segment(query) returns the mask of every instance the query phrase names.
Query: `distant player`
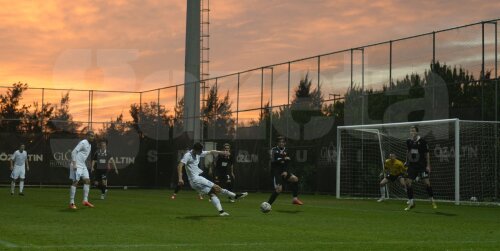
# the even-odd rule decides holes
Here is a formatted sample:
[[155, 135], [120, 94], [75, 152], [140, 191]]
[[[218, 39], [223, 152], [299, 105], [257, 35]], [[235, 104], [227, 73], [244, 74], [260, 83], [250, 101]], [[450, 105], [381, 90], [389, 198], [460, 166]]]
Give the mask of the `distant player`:
[[414, 195], [413, 192], [412, 183], [418, 176], [425, 183], [427, 191], [431, 201], [433, 209], [436, 209], [437, 207], [433, 197], [433, 191], [429, 180], [429, 176], [431, 171], [429, 148], [426, 140], [419, 136], [419, 128], [416, 126], [412, 126], [410, 129], [410, 139], [406, 140], [407, 148], [407, 155], [408, 175], [406, 187], [407, 187], [407, 193], [409, 201], [408, 205], [404, 210], [410, 210], [415, 207], [415, 203], [413, 199]]
[[[214, 169], [213, 174], [214, 172], [214, 182], [221, 187], [227, 189], [231, 191], [233, 190], [233, 183], [235, 178], [233, 166], [233, 161], [234, 159], [232, 154], [226, 155], [222, 154], [222, 155], [219, 154], [216, 158]], [[229, 143], [225, 143], [223, 150], [226, 152], [230, 152], [231, 148]], [[234, 202], [233, 198], [229, 197], [230, 202]]]
[[406, 186], [404, 177], [407, 169], [401, 161], [397, 159], [395, 153], [389, 154], [389, 159], [385, 160], [384, 168], [384, 172], [381, 174], [385, 175], [380, 183], [380, 187], [381, 197], [376, 202], [381, 202], [385, 200], [386, 188], [386, 184], [390, 182], [395, 182], [397, 179], [406, 191]]
[[19, 178], [19, 195], [24, 196], [23, 190], [24, 186], [25, 175], [26, 171], [29, 171], [29, 164], [27, 158], [27, 153], [25, 150], [25, 146], [26, 145], [22, 144], [19, 146], [19, 150], [16, 150], [10, 159], [10, 170], [12, 171], [11, 176], [11, 195], [14, 195], [14, 193], [16, 182]]
[[272, 205], [272, 204], [276, 199], [283, 189], [283, 185], [287, 182], [289, 187], [292, 192], [293, 199], [292, 200], [292, 204], [299, 205], [303, 205], [303, 202], [298, 199], [298, 183], [299, 179], [295, 175], [290, 172], [288, 165], [291, 159], [288, 155], [286, 147], [285, 148], [286, 143], [284, 137], [278, 137], [278, 146], [272, 148], [271, 153], [271, 171], [275, 189], [269, 198], [268, 203]]
[[204, 177], [199, 175], [203, 172], [198, 166], [200, 158], [210, 153], [225, 154], [230, 154], [229, 152], [217, 151], [214, 150], [210, 151], [203, 151], [203, 145], [200, 143], [195, 143], [192, 150], [185, 153], [178, 166], [178, 184], [183, 185], [184, 183], [182, 175], [182, 170], [185, 166], [186, 171], [191, 187], [197, 191], [210, 196], [211, 202], [216, 208], [219, 212], [219, 216], [228, 216], [229, 214], [223, 210], [219, 199], [216, 194], [220, 193], [231, 197], [235, 199], [239, 199], [244, 197], [248, 195], [248, 193], [242, 193], [236, 194], [232, 192], [222, 188], [210, 181]]
[[100, 148], [95, 152], [93, 157], [91, 166], [94, 177], [95, 185], [101, 189], [101, 200], [105, 199], [107, 192], [107, 176], [111, 170], [111, 167], [113, 167], [115, 174], [119, 174], [115, 161], [107, 150], [107, 145], [106, 141], [100, 141]]
[[91, 151], [91, 146], [90, 142], [94, 141], [94, 134], [92, 131], [88, 131], [86, 139], [81, 140], [71, 153], [72, 159], [70, 167], [70, 179], [72, 180], [72, 184], [70, 188], [70, 202], [69, 209], [77, 209], [74, 201], [76, 190], [78, 185], [81, 180], [83, 181], [83, 200], [82, 205], [89, 207], [94, 207], [88, 200], [88, 196], [90, 188], [90, 182], [89, 173], [88, 169], [86, 165], [86, 161]]

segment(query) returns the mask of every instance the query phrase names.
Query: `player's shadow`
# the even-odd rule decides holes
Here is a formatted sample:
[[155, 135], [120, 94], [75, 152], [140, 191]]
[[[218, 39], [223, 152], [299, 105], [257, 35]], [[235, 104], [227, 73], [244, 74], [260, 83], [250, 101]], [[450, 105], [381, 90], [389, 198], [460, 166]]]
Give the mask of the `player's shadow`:
[[457, 216], [457, 214], [448, 213], [442, 212], [435, 212], [436, 215], [449, 216]]
[[280, 213], [293, 214], [297, 214], [303, 212], [299, 210], [273, 210], [276, 212]]
[[428, 212], [416, 211], [412, 211], [415, 213], [422, 214], [439, 215], [443, 216], [452, 217], [457, 216], [457, 214], [441, 212], [438, 211], [434, 212]]
[[216, 218], [218, 217], [223, 218], [217, 215], [192, 215], [190, 216], [180, 216], [176, 217], [176, 219], [187, 220], [191, 220], [200, 221], [204, 219], [212, 218]]
[[61, 213], [74, 213], [79, 212], [77, 211], [81, 209], [75, 210], [67, 208], [63, 209], [65, 208], [57, 210]]

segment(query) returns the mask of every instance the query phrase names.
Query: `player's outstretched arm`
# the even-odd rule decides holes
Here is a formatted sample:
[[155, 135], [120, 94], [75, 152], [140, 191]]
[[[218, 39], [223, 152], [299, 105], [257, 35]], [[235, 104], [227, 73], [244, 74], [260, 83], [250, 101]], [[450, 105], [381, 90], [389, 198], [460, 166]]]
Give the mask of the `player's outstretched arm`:
[[115, 172], [117, 174], [119, 174], [116, 164], [113, 158], [110, 158], [109, 160], [109, 164], [112, 164]]
[[230, 152], [226, 151], [211, 150], [210, 152], [209, 150], [209, 153], [214, 154], [219, 154], [229, 156], [230, 154]]
[[178, 185], [182, 186], [183, 184], [184, 186], [184, 182], [182, 177], [183, 171], [183, 167], [184, 165], [181, 161], [178, 165], [177, 169], [178, 175]]
[[27, 157], [26, 161], [26, 165], [25, 163], [26, 167], [26, 171], [29, 171], [30, 167], [29, 169], [29, 162]]
[[429, 152], [427, 152], [426, 155], [427, 164], [426, 168], [429, 173], [431, 172], [430, 156]]
[[231, 163], [230, 170], [232, 179], [235, 179], [234, 168], [233, 169], [234, 165], [232, 164]]
[[10, 170], [13, 171], [13, 169], [14, 165], [13, 165], [15, 157], [15, 152], [10, 158]]

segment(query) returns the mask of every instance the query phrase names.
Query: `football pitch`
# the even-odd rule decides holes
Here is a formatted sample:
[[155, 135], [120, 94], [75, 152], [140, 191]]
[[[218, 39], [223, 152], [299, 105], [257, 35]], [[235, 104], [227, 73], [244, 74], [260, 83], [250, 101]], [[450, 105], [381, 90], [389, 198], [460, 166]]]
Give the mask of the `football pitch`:
[[[92, 188], [90, 200], [96, 208], [83, 208], [79, 202], [77, 211], [67, 210], [69, 189], [43, 188], [29, 188], [25, 190], [26, 196], [10, 195], [8, 188], [3, 187], [0, 196], [0, 250], [238, 250], [500, 250], [500, 208], [491, 206], [456, 206], [450, 203], [438, 203], [438, 209], [432, 209], [428, 202], [418, 201], [415, 209], [409, 212], [403, 210], [405, 203], [401, 201], [387, 201], [379, 204], [373, 200], [338, 200], [328, 195], [301, 195], [305, 205], [297, 206], [291, 204], [290, 194], [282, 194], [273, 205], [273, 209], [269, 214], [260, 213], [259, 204], [267, 199], [269, 194], [261, 193], [250, 193], [248, 197], [234, 203], [229, 203], [226, 198], [221, 198], [224, 208], [231, 216], [219, 217], [214, 207], [205, 199], [200, 201], [194, 191], [181, 191], [175, 200], [170, 200], [171, 190], [125, 190], [111, 189], [106, 200], [100, 200], [98, 190]], [[82, 188], [77, 191], [77, 202], [82, 199]]]

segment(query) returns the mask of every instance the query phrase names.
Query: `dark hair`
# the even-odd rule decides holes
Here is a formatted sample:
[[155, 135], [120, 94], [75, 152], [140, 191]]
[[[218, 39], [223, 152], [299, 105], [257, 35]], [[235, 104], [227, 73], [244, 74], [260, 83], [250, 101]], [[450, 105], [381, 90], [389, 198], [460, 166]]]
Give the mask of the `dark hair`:
[[90, 134], [94, 135], [94, 132], [91, 130], [90, 129], [87, 133], [87, 135], [92, 135]]
[[285, 137], [283, 136], [278, 136], [277, 138], [277, 142], [282, 141], [282, 140], [285, 141]]
[[229, 143], [226, 143], [222, 146], [225, 147], [231, 147]]
[[193, 146], [193, 150], [200, 151], [204, 150], [203, 149], [203, 145], [199, 142], [196, 142]]
[[411, 126], [410, 129], [415, 129], [416, 132], [419, 132], [419, 130], [418, 126]]

